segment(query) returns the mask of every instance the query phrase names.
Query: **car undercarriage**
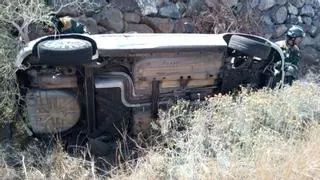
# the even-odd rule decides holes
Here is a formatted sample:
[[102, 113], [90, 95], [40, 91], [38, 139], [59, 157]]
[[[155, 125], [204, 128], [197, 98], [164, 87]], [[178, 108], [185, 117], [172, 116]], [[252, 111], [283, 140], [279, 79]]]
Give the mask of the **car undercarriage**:
[[[256, 36], [240, 34], [203, 35], [167, 34], [160, 35], [148, 34], [133, 34], [85, 36], [72, 34], [57, 37], [51, 36], [36, 40], [24, 48], [18, 56], [16, 65], [28, 67], [17, 72], [22, 99], [20, 101], [21, 116], [28, 124], [33, 133], [37, 135], [61, 133], [71, 137], [70, 133], [82, 134], [89, 141], [93, 142], [92, 147], [100, 148], [95, 146], [97, 138], [115, 139], [121, 136], [125, 130], [133, 136], [150, 131], [150, 122], [158, 117], [158, 110], [170, 108], [178, 99], [195, 100], [200, 100], [218, 93], [228, 93], [242, 85], [248, 85], [253, 88], [259, 88], [270, 85], [270, 80], [273, 73], [273, 64], [277, 61], [284, 61], [280, 50], [272, 42]], [[106, 149], [96, 150], [97, 154], [108, 153]]]

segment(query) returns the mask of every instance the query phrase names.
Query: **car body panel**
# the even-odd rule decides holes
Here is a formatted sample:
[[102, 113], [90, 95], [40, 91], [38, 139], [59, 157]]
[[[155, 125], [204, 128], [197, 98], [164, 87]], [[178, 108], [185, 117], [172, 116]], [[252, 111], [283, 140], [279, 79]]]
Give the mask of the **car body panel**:
[[[223, 38], [222, 34], [166, 34], [106, 34], [88, 35], [84, 34], [80, 36], [86, 36], [94, 40], [97, 44], [99, 56], [118, 56], [122, 55], [126, 56], [141, 53], [162, 52], [166, 51], [167, 52], [187, 51], [210, 50], [221, 47], [226, 48], [226, 43]], [[32, 54], [32, 51], [35, 45], [40, 41], [47, 37], [42, 37], [29, 42], [20, 50], [20, 51], [16, 59], [15, 66], [20, 67], [23, 62], [25, 58]]]
[[[228, 41], [232, 35], [239, 35], [249, 37], [254, 37], [268, 43], [280, 54], [282, 59], [284, 59], [283, 53], [279, 47], [274, 43], [269, 40], [259, 36], [252, 35], [241, 33], [208, 34], [165, 34], [167, 33], [151, 34], [146, 33], [144, 34], [133, 33], [131, 34], [99, 34], [93, 35], [83, 34], [80, 36], [86, 36], [94, 40], [97, 44], [99, 56], [110, 56], [131, 55], [141, 53], [162, 52], [193, 51], [210, 50], [220, 48], [222, 48], [222, 50], [226, 50], [227, 45]], [[32, 50], [37, 43], [47, 37], [42, 37], [29, 42], [19, 51], [15, 62], [15, 66], [20, 67], [25, 59], [27, 57], [32, 54]], [[92, 59], [96, 59], [96, 57]]]
[[[18, 67], [29, 65], [21, 71], [20, 77], [24, 91], [28, 92], [27, 102], [36, 102], [36, 104], [31, 106], [27, 104], [29, 113], [36, 117], [37, 108], [44, 107], [43, 111], [47, 112], [46, 116], [50, 116], [50, 108], [63, 109], [63, 103], [55, 104], [51, 99], [63, 102], [65, 91], [71, 92], [68, 97], [81, 105], [71, 111], [82, 113], [78, 121], [83, 120], [90, 131], [97, 134], [113, 127], [113, 124], [120, 124], [121, 120], [133, 118], [133, 124], [139, 124], [140, 119], [148, 127], [150, 119], [156, 117], [158, 107], [167, 105], [180, 98], [194, 100], [202, 99], [215, 93], [227, 93], [243, 84], [247, 83], [260, 88], [266, 84], [264, 71], [275, 58], [284, 62], [284, 57], [280, 48], [274, 43], [263, 37], [239, 33], [211, 34], [141, 34], [133, 33], [131, 34], [100, 34], [92, 35], [86, 34], [78, 35], [72, 34], [61, 36], [48, 36], [37, 39], [25, 44], [17, 56], [15, 64]], [[63, 65], [41, 64], [34, 60], [40, 55], [36, 53], [39, 42], [55, 39], [56, 38], [81, 38], [85, 40], [89, 38], [96, 48], [92, 57], [92, 63], [71, 66]], [[240, 35], [264, 44], [272, 49], [270, 56], [266, 59], [251, 57], [245, 54], [235, 53], [227, 46], [232, 35]], [[236, 68], [229, 66], [234, 59], [246, 62], [244, 68]], [[55, 122], [63, 122], [63, 116], [48, 119], [48, 132]], [[63, 126], [56, 126], [63, 130], [73, 126], [76, 120], [70, 118], [70, 123]], [[41, 99], [47, 100], [38, 103], [30, 97], [42, 94]], [[70, 60], [71, 56], [66, 58], [61, 54], [62, 59]], [[51, 97], [47, 97], [47, 92], [52, 92]], [[39, 119], [33, 118], [34, 125]], [[43, 102], [52, 102], [48, 106]], [[73, 115], [66, 112], [66, 117]], [[133, 128], [135, 133], [138, 128]], [[80, 58], [72, 58], [76, 61]], [[77, 98], [72, 99], [73, 95]]]

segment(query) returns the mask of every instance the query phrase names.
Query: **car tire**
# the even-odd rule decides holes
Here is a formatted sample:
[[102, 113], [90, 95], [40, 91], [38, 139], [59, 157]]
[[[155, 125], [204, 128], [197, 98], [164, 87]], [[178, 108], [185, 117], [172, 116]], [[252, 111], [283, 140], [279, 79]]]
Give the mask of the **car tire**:
[[57, 65], [77, 65], [89, 63], [91, 61], [93, 53], [93, 49], [91, 43], [88, 41], [80, 39], [69, 38], [66, 38], [62, 39], [57, 39], [44, 41], [39, 43], [37, 49], [38, 47], [38, 59], [40, 64]]
[[236, 35], [232, 35], [228, 45], [229, 48], [240, 52], [245, 54], [246, 55], [258, 57], [262, 59], [267, 59], [270, 53], [271, 49], [272, 48], [268, 45], [258, 41], [242, 36]]

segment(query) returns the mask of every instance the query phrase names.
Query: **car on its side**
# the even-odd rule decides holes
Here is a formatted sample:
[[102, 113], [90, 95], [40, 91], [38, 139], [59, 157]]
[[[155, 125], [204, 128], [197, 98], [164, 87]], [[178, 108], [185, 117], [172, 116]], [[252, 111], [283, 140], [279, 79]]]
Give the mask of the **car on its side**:
[[227, 33], [223, 34], [106, 34], [90, 35], [68, 34], [56, 36], [45, 36], [29, 42], [20, 52], [15, 63], [17, 67], [25, 67], [17, 72], [21, 94], [20, 111], [24, 116], [34, 134], [40, 134], [80, 132], [93, 139], [103, 136], [116, 136], [124, 127], [132, 134], [149, 131], [150, 121], [157, 117], [159, 107], [167, 108], [178, 99], [195, 100], [218, 93], [228, 93], [242, 85], [248, 85], [253, 88], [260, 88], [274, 84], [274, 72], [273, 65], [278, 61], [284, 62], [284, 57], [280, 48], [274, 43], [262, 37], [247, 34], [235, 33]]

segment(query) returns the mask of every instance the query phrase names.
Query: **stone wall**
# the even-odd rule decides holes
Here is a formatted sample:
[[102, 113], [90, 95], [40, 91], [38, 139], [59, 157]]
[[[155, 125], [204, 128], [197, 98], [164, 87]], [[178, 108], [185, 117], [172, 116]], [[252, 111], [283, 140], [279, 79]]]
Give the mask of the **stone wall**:
[[293, 24], [299, 25], [303, 27], [307, 34], [305, 39], [302, 45], [302, 52], [303, 57], [302, 66], [307, 65], [313, 65], [318, 66], [320, 58], [319, 52], [320, 52], [320, 11], [320, 0], [259, 0], [251, 0], [251, 8], [257, 9], [263, 16], [264, 36], [274, 41], [276, 40], [283, 39], [285, 33], [289, 27]]
[[[90, 32], [94, 34], [101, 33], [122, 33], [127, 32], [150, 33], [199, 33], [201, 28], [197, 22], [202, 20], [198, 17], [205, 17], [208, 13], [213, 12], [217, 13], [212, 18], [224, 18], [219, 15], [221, 8], [214, 8], [219, 4], [223, 4], [232, 16], [229, 17], [236, 17], [244, 14], [261, 17], [261, 21], [256, 22], [263, 31], [258, 33], [273, 41], [283, 39], [285, 33], [290, 25], [295, 24], [301, 25], [307, 31], [307, 36], [302, 45], [304, 64], [318, 64], [320, 58], [319, 54], [320, 48], [320, 10], [320, 0], [89, 0], [94, 2], [82, 9], [77, 8], [64, 8], [60, 14], [73, 16], [81, 22], [87, 25]], [[248, 24], [249, 28], [256, 29], [259, 27]], [[240, 18], [236, 23], [242, 23]]]
[[75, 7], [74, 9], [69, 7], [62, 10], [60, 15], [67, 15], [75, 17], [81, 22], [87, 25], [90, 32], [94, 34], [101, 33], [123, 33], [127, 32], [150, 33], [177, 33], [194, 32], [193, 25], [185, 20], [185, 17], [195, 15], [200, 12], [203, 5], [203, 1], [193, 0], [186, 1], [148, 0], [90, 0], [94, 3], [81, 10]]

